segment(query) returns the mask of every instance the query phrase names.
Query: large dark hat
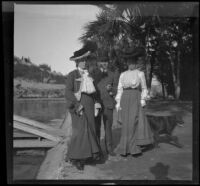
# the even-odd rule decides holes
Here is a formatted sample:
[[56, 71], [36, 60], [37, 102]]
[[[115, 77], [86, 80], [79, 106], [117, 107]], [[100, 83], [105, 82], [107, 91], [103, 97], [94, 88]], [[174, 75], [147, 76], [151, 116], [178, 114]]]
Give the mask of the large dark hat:
[[73, 61], [84, 58], [90, 55], [94, 52], [95, 52], [97, 48], [97, 44], [95, 42], [91, 41], [87, 41], [84, 45], [80, 50], [74, 52], [74, 55], [70, 57], [70, 60]]
[[122, 57], [127, 58], [138, 57], [145, 56], [145, 48], [143, 47], [138, 47], [136, 48], [132, 48], [128, 50], [127, 51], [122, 53]]

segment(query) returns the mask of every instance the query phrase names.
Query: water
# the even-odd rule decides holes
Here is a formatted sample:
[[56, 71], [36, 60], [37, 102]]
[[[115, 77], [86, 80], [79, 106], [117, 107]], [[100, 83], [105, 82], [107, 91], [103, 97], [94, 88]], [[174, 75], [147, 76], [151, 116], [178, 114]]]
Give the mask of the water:
[[[14, 163], [13, 178], [15, 180], [32, 180], [36, 179], [37, 173], [40, 167], [40, 166], [44, 160], [45, 156], [45, 154], [44, 150], [33, 150], [39, 154], [32, 154], [32, 152], [26, 151], [26, 154], [18, 154], [13, 156], [13, 165]], [[42, 152], [41, 153], [41, 154], [38, 153]]]
[[[65, 100], [16, 100], [15, 99], [13, 108], [14, 110], [14, 114], [31, 119], [41, 122], [46, 123], [46, 124], [52, 120], [57, 119], [64, 119], [65, 114], [66, 110], [65, 104]], [[16, 180], [33, 180], [36, 178], [39, 168], [45, 157], [45, 151], [43, 150], [26, 151], [24, 152], [20, 150], [21, 151], [16, 151], [18, 152], [13, 155], [13, 179]]]
[[31, 119], [45, 123], [47, 123], [51, 120], [56, 119], [63, 119], [66, 111], [65, 108], [65, 100], [30, 100], [26, 99], [28, 100], [15, 100], [14, 103], [14, 114]]

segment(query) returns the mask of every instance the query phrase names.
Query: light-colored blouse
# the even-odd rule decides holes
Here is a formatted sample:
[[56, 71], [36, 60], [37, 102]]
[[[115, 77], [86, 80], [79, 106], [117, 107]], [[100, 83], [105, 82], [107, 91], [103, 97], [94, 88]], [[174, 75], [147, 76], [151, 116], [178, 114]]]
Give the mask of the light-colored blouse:
[[91, 94], [95, 92], [96, 92], [96, 90], [93, 83], [93, 78], [89, 76], [89, 74], [87, 70], [83, 70], [79, 68], [78, 69], [80, 73], [81, 77], [82, 78], [76, 79], [76, 81], [80, 81], [81, 82], [79, 90], [77, 93], [75, 93], [76, 98], [79, 100], [81, 99], [81, 93], [84, 93]]
[[140, 86], [141, 86], [142, 91], [141, 94], [141, 100], [146, 100], [147, 98], [148, 92], [147, 88], [146, 83], [144, 72], [143, 72], [139, 70], [135, 69], [136, 70], [128, 70], [124, 72], [120, 75], [118, 86], [117, 94], [115, 98], [116, 101], [119, 106], [121, 99], [121, 98], [123, 91], [124, 88], [136, 88]]

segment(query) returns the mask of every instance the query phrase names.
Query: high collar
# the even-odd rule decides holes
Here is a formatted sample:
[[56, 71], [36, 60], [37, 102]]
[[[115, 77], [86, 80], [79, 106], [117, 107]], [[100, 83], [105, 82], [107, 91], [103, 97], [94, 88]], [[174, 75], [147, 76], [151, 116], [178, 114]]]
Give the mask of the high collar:
[[82, 69], [78, 67], [77, 70], [78, 70], [80, 74], [87, 74], [88, 72], [88, 70], [86, 69]]
[[82, 69], [78, 67], [77, 69], [81, 72], [87, 72], [87, 69]]

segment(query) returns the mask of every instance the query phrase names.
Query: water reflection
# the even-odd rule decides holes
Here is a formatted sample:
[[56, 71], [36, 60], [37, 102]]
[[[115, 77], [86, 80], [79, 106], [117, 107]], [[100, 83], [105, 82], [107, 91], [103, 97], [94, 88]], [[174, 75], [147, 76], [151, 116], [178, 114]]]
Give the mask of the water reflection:
[[32, 180], [36, 179], [37, 173], [39, 169], [41, 164], [44, 160], [45, 156], [43, 155], [15, 155], [13, 158], [14, 167], [13, 172], [13, 179], [16, 180]]
[[47, 122], [54, 119], [63, 119], [66, 111], [65, 110], [65, 100], [15, 100], [14, 103], [14, 114], [24, 117], [25, 117], [38, 121], [46, 123]]

